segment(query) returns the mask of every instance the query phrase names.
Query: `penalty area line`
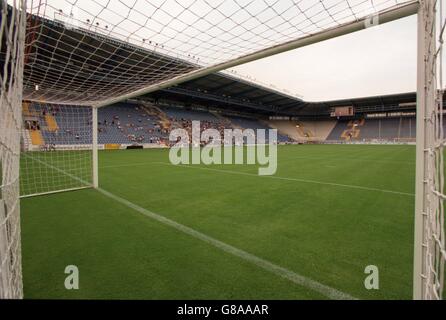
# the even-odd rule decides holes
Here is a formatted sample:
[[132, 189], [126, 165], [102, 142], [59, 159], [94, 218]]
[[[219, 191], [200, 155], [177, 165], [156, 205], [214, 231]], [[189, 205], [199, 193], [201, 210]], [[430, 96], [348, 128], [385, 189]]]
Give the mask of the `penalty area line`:
[[261, 176], [257, 174], [250, 173], [238, 171], [228, 170], [223, 170], [210, 168], [200, 167], [188, 165], [174, 165], [169, 163], [161, 162], [154, 162], [151, 164], [157, 164], [175, 167], [187, 168], [191, 169], [204, 170], [222, 173], [241, 175], [254, 177], [274, 179], [288, 181], [292, 181], [304, 183], [324, 185], [338, 187], [370, 191], [401, 195], [406, 196], [414, 197], [415, 195], [411, 193], [402, 192], [398, 191], [382, 189], [355, 185], [342, 184], [329, 182], [320, 181], [304, 179], [283, 177], [277, 176]]
[[385, 193], [414, 197], [416, 194], [404, 192], [377, 188], [354, 185], [344, 184], [329, 182], [312, 180], [295, 178], [284, 177], [276, 176], [261, 176], [257, 174], [250, 173], [239, 171], [227, 170], [213, 169], [215, 168], [200, 167], [192, 165], [174, 165], [170, 163], [164, 162], [146, 162], [144, 163], [135, 163], [131, 164], [117, 165], [101, 166], [100, 169], [106, 169], [128, 167], [144, 166], [153, 165], [160, 165], [176, 167], [192, 169], [200, 170], [204, 170], [235, 175], [242, 175], [254, 177], [274, 179], [288, 181], [293, 181], [303, 183], [315, 184], [338, 187], [369, 191]]
[[339, 300], [357, 300], [355, 297], [298, 274], [247, 252], [232, 246], [179, 223], [141, 207], [129, 201], [100, 188], [96, 190], [105, 196], [142, 214], [147, 217], [173, 228], [192, 237], [205, 242], [227, 253], [240, 258], [282, 278], [286, 279], [298, 285], [319, 293], [330, 299]]

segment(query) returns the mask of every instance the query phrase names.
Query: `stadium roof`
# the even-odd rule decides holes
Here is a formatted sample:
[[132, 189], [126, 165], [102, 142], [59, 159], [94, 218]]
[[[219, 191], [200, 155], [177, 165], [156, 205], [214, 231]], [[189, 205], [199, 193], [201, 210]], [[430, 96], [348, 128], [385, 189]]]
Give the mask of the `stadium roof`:
[[[74, 103], [79, 100], [91, 97], [92, 101], [108, 95], [113, 86], [108, 85], [109, 78], [100, 78], [100, 73], [111, 72], [120, 78], [120, 82], [136, 86], [132, 69], [150, 68], [153, 72], [148, 71], [145, 78], [137, 82], [144, 83], [150, 78], [156, 78], [159, 82], [166, 74], [158, 72], [167, 65], [174, 70], [195, 70], [197, 66], [184, 60], [139, 47], [86, 30], [80, 28], [62, 32], [57, 30], [65, 28], [63, 23], [33, 16], [34, 24], [39, 26], [39, 34], [34, 33], [32, 29], [28, 34], [28, 42], [39, 45], [29, 45], [26, 52], [24, 78], [25, 98], [30, 100], [47, 101], [62, 103]], [[283, 108], [302, 104], [302, 100], [293, 95], [246, 80], [220, 72], [190, 81], [174, 88], [166, 89], [172, 93], [186, 90], [203, 95], [207, 93], [220, 97], [232, 98], [232, 102], [238, 101], [254, 108], [267, 111], [278, 111]], [[117, 60], [125, 60], [126, 64], [119, 67]], [[88, 58], [96, 52], [95, 60]], [[40, 90], [35, 90], [37, 84]], [[96, 82], [92, 85], [91, 79]]]
[[197, 79], [166, 89], [150, 94], [150, 96], [165, 96], [174, 94], [178, 96], [191, 97], [200, 101], [217, 103], [221, 107], [227, 108], [232, 107], [239, 110], [263, 112], [267, 114], [281, 112], [285, 109], [298, 107], [304, 104], [304, 101], [299, 98], [275, 90], [242, 80], [220, 73], [216, 73]]
[[[33, 29], [27, 35], [28, 43], [39, 43], [27, 46], [25, 62], [24, 80], [25, 98], [30, 100], [47, 101], [62, 103], [74, 103], [79, 100], [88, 100], [91, 96], [91, 102], [109, 95], [109, 91], [116, 88], [110, 85], [108, 78], [100, 77], [101, 73], [108, 72], [113, 72], [121, 83], [125, 83], [123, 91], [128, 90], [127, 86], [132, 85], [136, 90], [138, 87], [134, 80], [135, 75], [130, 71], [145, 68], [149, 70], [144, 76], [139, 75], [138, 83], [145, 83], [151, 78], [161, 81], [169, 73], [161, 73], [160, 69], [170, 68], [179, 72], [197, 69], [197, 65], [175, 57], [171, 57], [156, 51], [149, 50], [80, 28], [62, 31], [64, 27], [63, 23], [33, 16], [35, 26], [39, 26], [39, 34], [35, 33]], [[181, 84], [182, 88], [194, 91], [209, 92], [222, 96], [233, 97], [245, 102], [251, 102], [261, 108], [279, 108], [299, 104], [302, 100], [292, 95], [223, 73], [218, 73]], [[126, 61], [126, 65], [119, 65], [119, 60]], [[95, 59], [88, 58], [95, 54]], [[94, 78], [95, 85], [91, 85]], [[38, 85], [40, 90], [35, 90]]]
[[194, 103], [212, 106], [225, 110], [239, 112], [252, 112], [267, 115], [308, 116], [329, 115], [331, 108], [345, 106], [352, 106], [359, 110], [372, 112], [396, 110], [415, 110], [416, 96], [415, 92], [407, 93], [401, 93], [389, 95], [316, 102], [306, 102], [300, 99], [281, 95], [249, 84], [245, 84], [241, 83], [236, 80], [226, 79], [222, 79], [221, 74], [215, 74], [171, 88], [162, 90], [152, 93], [146, 96], [155, 99], [161, 99], [170, 100], [193, 104]]

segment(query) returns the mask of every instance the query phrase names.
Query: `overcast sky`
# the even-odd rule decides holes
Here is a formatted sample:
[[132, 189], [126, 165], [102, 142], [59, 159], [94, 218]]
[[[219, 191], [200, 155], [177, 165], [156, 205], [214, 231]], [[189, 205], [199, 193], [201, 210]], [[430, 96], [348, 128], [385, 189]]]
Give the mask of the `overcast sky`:
[[267, 83], [273, 83], [278, 87], [303, 96], [305, 100], [314, 101], [371, 96], [416, 91], [416, 40], [417, 20], [415, 15], [410, 17], [309, 46], [240, 66], [234, 69], [243, 74], [248, 75]]

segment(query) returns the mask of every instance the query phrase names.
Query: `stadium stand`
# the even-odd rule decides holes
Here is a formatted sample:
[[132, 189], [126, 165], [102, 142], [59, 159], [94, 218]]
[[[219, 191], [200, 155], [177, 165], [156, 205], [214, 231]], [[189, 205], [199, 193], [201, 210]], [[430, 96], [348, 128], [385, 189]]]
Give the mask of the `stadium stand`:
[[347, 123], [348, 125], [349, 121], [341, 120], [337, 122], [334, 128], [329, 135], [327, 139], [327, 140], [332, 141], [334, 141], [341, 140], [342, 135], [347, 128]]
[[[39, 104], [34, 103], [32, 106], [32, 111], [38, 118], [40, 129], [43, 139], [43, 144], [68, 145], [84, 145], [91, 144], [92, 139], [91, 124], [90, 125], [80, 122], [81, 119], [91, 119], [91, 109], [82, 107], [72, 106], [66, 106]], [[33, 134], [36, 134], [34, 130]]]
[[[34, 104], [24, 104], [24, 109], [28, 115], [25, 119], [24, 143], [29, 147], [29, 143], [36, 146], [49, 145], [82, 145], [91, 144], [92, 139], [91, 128], [91, 123], [83, 123], [87, 119], [91, 119], [91, 110], [85, 107], [48, 105], [32, 103]], [[166, 140], [168, 136], [168, 131], [162, 128], [160, 118], [155, 115], [149, 113], [145, 108], [132, 105], [121, 104], [106, 108], [100, 109], [98, 115], [98, 140], [99, 144], [121, 144], [144, 143], [159, 143]]]
[[[192, 120], [201, 121], [201, 131], [211, 128], [218, 130], [222, 136], [225, 129], [269, 129], [274, 128], [278, 130], [278, 143], [298, 142], [305, 143], [322, 143], [326, 141], [360, 142], [377, 141], [414, 141], [416, 132], [416, 123], [415, 118], [405, 118], [341, 120], [309, 120], [297, 121], [275, 120], [267, 121], [258, 119], [232, 115], [226, 116], [221, 113], [171, 106], [160, 106], [147, 102], [139, 104], [122, 103], [109, 107], [99, 109], [98, 118], [98, 140], [99, 144], [118, 146], [134, 144], [149, 144], [168, 145], [170, 130], [181, 127], [191, 133], [192, 129]], [[25, 126], [22, 134], [24, 146], [28, 148], [32, 146], [39, 147], [47, 145], [86, 145], [91, 143], [91, 123], [82, 123], [87, 119], [91, 119], [91, 109], [83, 107], [51, 105], [23, 102], [23, 111]]]
[[180, 108], [170, 107], [166, 107], [162, 109], [166, 114], [169, 117], [174, 120], [179, 121], [183, 120], [213, 122], [219, 122], [219, 119], [215, 117], [212, 113], [204, 111], [196, 110], [191, 110]]
[[[216, 113], [199, 110], [194, 110], [172, 107], [168, 107], [161, 109], [169, 118], [171, 122], [175, 127], [179, 127], [191, 131], [191, 121], [201, 121], [202, 131], [206, 129], [211, 128], [218, 130], [223, 136], [224, 132], [224, 129], [252, 129], [254, 130], [263, 129], [267, 130], [272, 128], [268, 124], [264, 123], [260, 120], [256, 119], [234, 116], [230, 116], [226, 117]], [[286, 135], [278, 134], [278, 143], [293, 141]], [[268, 143], [268, 136], [266, 141]]]
[[368, 140], [369, 139], [380, 139], [391, 140], [400, 138], [399, 133], [400, 123], [400, 119], [388, 119], [384, 120], [378, 119], [374, 119], [372, 120], [367, 120], [364, 125], [361, 129], [361, 134], [360, 138]]
[[[121, 103], [110, 107], [98, 109], [98, 144], [118, 146], [124, 144], [168, 144], [170, 130], [181, 127], [191, 133], [192, 127], [192, 121], [200, 121], [202, 131], [211, 128], [218, 130], [222, 136], [225, 129], [272, 129], [267, 123], [260, 120], [234, 116], [228, 117], [201, 110], [195, 110], [173, 107], [160, 107], [150, 103], [145, 103], [138, 105]], [[24, 103], [23, 108], [25, 116], [25, 129], [22, 135], [25, 147], [51, 145], [85, 145], [90, 144], [92, 139], [91, 130], [91, 123], [82, 123], [91, 118], [91, 112], [90, 108], [72, 106], [50, 105], [34, 103]], [[278, 143], [294, 141], [287, 134], [278, 133]]]
[[45, 142], [42, 135], [40, 130], [33, 130], [30, 132], [31, 142], [32, 144], [36, 146], [41, 146], [45, 144]]
[[40, 119], [39, 115], [33, 108], [30, 103], [25, 102], [22, 104], [23, 108], [23, 114], [24, 128], [22, 132], [22, 136], [24, 145], [28, 147], [32, 145], [33, 146], [37, 146], [39, 147], [45, 144], [45, 142], [41, 132]]
[[291, 121], [277, 120], [273, 120], [268, 122], [270, 126], [277, 129], [281, 133], [288, 136], [296, 141], [303, 142], [321, 142], [325, 141], [330, 133], [336, 125], [336, 121], [327, 120], [329, 121], [322, 120], [320, 121]]
[[167, 139], [168, 133], [161, 125], [161, 119], [155, 114], [150, 112], [142, 106], [120, 104], [110, 107], [100, 109], [98, 114], [99, 126], [99, 130], [98, 139], [100, 144], [121, 144], [144, 143], [159, 143]]
[[232, 124], [236, 127], [240, 128], [261, 129], [270, 129], [269, 125], [264, 124], [259, 121], [255, 119], [250, 119], [241, 117], [237, 117], [231, 116], [232, 117], [228, 117], [228, 118]]
[[[260, 120], [256, 119], [251, 119], [243, 117], [230, 116], [228, 119], [232, 124], [234, 128], [247, 129], [254, 129], [252, 130], [262, 129], [266, 130], [271, 129], [278, 129], [278, 142], [281, 143], [291, 142], [293, 141], [292, 137], [288, 135], [288, 133], [280, 129], [273, 126], [268, 122], [264, 122]], [[267, 136], [266, 142], [269, 141]]]
[[403, 138], [406, 137], [410, 139], [412, 139], [416, 138], [416, 119], [414, 118], [401, 118], [400, 128], [399, 132], [399, 136]]
[[377, 119], [372, 119], [353, 121], [338, 121], [335, 127], [326, 140], [333, 141], [337, 141], [341, 140], [348, 141], [368, 141], [373, 140], [392, 141], [405, 140], [409, 141], [415, 139], [416, 135], [416, 122], [415, 118], [401, 118]]
[[207, 129], [213, 129], [217, 130], [222, 137], [224, 134], [224, 130], [228, 128], [232, 128], [228, 120], [222, 117], [218, 117], [211, 113], [206, 111], [196, 110], [192, 110], [180, 108], [172, 107], [166, 107], [159, 110], [164, 112], [169, 119], [172, 129], [177, 128], [181, 128], [186, 130], [191, 137], [192, 133], [192, 121], [200, 121], [200, 129], [201, 133]]
[[54, 116], [50, 115], [51, 114], [46, 114], [45, 116], [45, 120], [47, 124], [48, 128], [48, 131], [53, 132], [57, 132], [59, 129], [59, 125], [58, 127], [57, 121]]
[[323, 120], [319, 121], [301, 121], [299, 122], [304, 130], [309, 133], [309, 140], [312, 141], [318, 141], [316, 142], [328, 140], [327, 139], [327, 138], [336, 125], [336, 121], [328, 120]]
[[30, 107], [29, 109], [30, 103], [28, 102], [23, 102], [22, 105], [23, 113], [23, 117], [31, 116]]
[[296, 141], [302, 141], [305, 139], [304, 138], [296, 128], [298, 124], [298, 122], [294, 121], [278, 120], [274, 120], [276, 121], [270, 121], [268, 122], [271, 127], [276, 129], [283, 135], [285, 135]]

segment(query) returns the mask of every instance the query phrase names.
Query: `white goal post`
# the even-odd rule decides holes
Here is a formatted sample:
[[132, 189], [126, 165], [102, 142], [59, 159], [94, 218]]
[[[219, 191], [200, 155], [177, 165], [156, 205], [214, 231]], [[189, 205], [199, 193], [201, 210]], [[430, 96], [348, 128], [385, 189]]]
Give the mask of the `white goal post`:
[[[445, 250], [443, 194], [443, 116], [440, 90], [444, 89], [442, 81], [442, 41], [444, 30], [443, 0], [348, 0], [252, 1], [244, 5], [235, 0], [205, 1], [150, 1], [144, 0], [124, 1], [116, 0], [98, 1], [46, 0], [34, 1], [2, 0], [1, 37], [2, 89], [0, 121], [14, 123], [14, 139], [0, 141], [2, 165], [2, 196], [12, 183], [15, 191], [0, 197], [5, 202], [17, 203], [12, 214], [10, 204], [3, 215], [17, 226], [17, 237], [20, 237], [18, 196], [19, 156], [21, 148], [20, 191], [22, 196], [32, 196], [99, 186], [98, 165], [98, 114], [101, 108], [249, 62], [361, 30], [416, 14], [419, 18], [418, 37], [418, 120], [414, 290], [414, 299], [441, 299], [443, 294]], [[0, 247], [0, 256], [7, 266], [14, 265], [16, 273], [10, 273], [4, 268], [0, 268], [0, 291], [0, 297], [22, 297], [19, 263], [10, 262], [20, 260], [20, 247], [17, 238], [11, 238], [8, 227], [2, 232], [2, 214], [0, 210], [0, 245], [6, 240], [13, 243]], [[6, 40], [9, 11], [18, 13], [10, 24], [21, 26], [12, 30], [18, 34], [26, 28], [26, 36], [14, 42]], [[19, 52], [22, 60], [10, 62], [8, 53]], [[16, 65], [14, 77], [8, 77], [8, 65]]]
[[444, 201], [446, 198], [444, 190], [444, 149], [445, 145], [444, 126], [443, 95], [445, 87], [443, 81], [443, 60], [444, 50], [443, 46], [446, 23], [445, 6], [442, 1], [428, 0], [421, 0], [418, 18], [418, 74], [417, 107], [416, 196], [414, 258], [414, 299], [432, 299], [439, 300], [444, 299], [445, 264], [446, 258]]
[[0, 24], [0, 68], [0, 162], [0, 299], [19, 299], [23, 297], [21, 260], [20, 208], [19, 195], [19, 176], [20, 154], [21, 103], [22, 98], [24, 45], [26, 24], [25, 13], [25, 1], [17, 1], [9, 8], [4, 0], [0, 4], [1, 19]]

